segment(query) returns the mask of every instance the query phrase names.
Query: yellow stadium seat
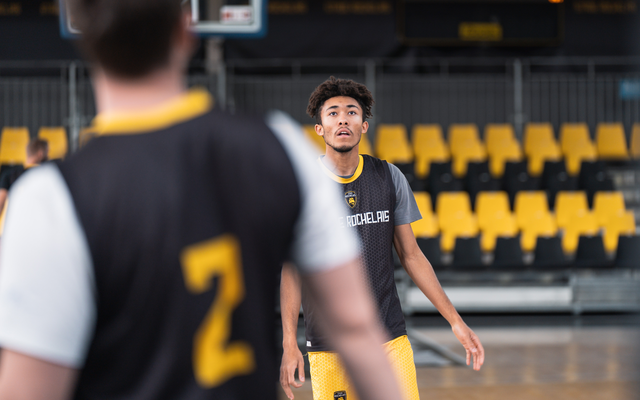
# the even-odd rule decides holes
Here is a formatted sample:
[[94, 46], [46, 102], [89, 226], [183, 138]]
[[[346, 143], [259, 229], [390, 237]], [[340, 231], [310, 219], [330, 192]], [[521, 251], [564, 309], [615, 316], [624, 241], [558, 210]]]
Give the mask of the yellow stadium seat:
[[420, 212], [423, 218], [410, 224], [416, 237], [435, 237], [439, 233], [439, 229], [437, 219], [433, 213], [431, 198], [428, 192], [414, 192], [414, 196]]
[[436, 209], [436, 213], [441, 230], [443, 230], [448, 227], [452, 220], [459, 219], [456, 214], [472, 215], [469, 196], [467, 192], [443, 192], [439, 194]]
[[481, 144], [478, 132], [478, 127], [474, 124], [453, 124], [449, 126], [448, 136], [448, 140], [452, 156], [456, 155], [460, 147], [469, 147], [468, 142]]
[[556, 220], [558, 228], [563, 229], [567, 227], [571, 218], [576, 215], [589, 211], [586, 193], [582, 191], [560, 191], [557, 195], [555, 201], [555, 208]]
[[359, 145], [359, 154], [363, 154], [373, 156], [373, 152], [372, 147], [368, 138], [367, 134], [362, 134], [361, 139]]
[[521, 191], [516, 194], [514, 208], [517, 223], [520, 229], [525, 229], [525, 228], [535, 213], [540, 212], [547, 214], [549, 214], [547, 197], [546, 192], [542, 191]]
[[417, 178], [422, 179], [428, 176], [431, 162], [444, 162], [449, 161], [450, 157], [449, 151], [443, 138], [441, 126], [437, 124], [428, 125], [422, 124], [415, 124], [412, 130], [412, 145], [415, 156], [415, 164], [414, 169]]
[[534, 149], [534, 148], [542, 146], [547, 147], [547, 143], [556, 142], [553, 131], [553, 126], [549, 123], [527, 123], [525, 127], [524, 136], [524, 152], [528, 157]]
[[303, 125], [303, 129], [307, 137], [313, 144], [314, 148], [318, 150], [319, 154], [324, 154], [326, 149], [326, 145], [322, 136], [318, 135], [315, 129], [315, 125]]
[[593, 210], [596, 216], [599, 226], [606, 226], [611, 216], [615, 215], [622, 211], [625, 211], [625, 204], [623, 195], [621, 192], [613, 191], [601, 191], [596, 193], [594, 197]]
[[596, 131], [596, 145], [598, 153], [600, 159], [620, 160], [624, 160], [628, 159], [628, 152], [624, 129], [622, 123], [598, 123]]
[[68, 141], [66, 131], [64, 127], [40, 127], [38, 134], [38, 138], [48, 141], [48, 158], [53, 160], [56, 159], [63, 159], [66, 155], [68, 151]]
[[597, 235], [599, 232], [599, 226], [595, 214], [586, 210], [571, 217], [569, 222], [565, 228], [564, 234], [562, 238], [562, 246], [565, 253], [574, 253], [577, 249], [580, 235]]
[[390, 124], [379, 124], [377, 130], [375, 147], [375, 151], [378, 157], [392, 163], [409, 163], [413, 161], [413, 153], [407, 137], [406, 127], [401, 124], [388, 125]]
[[593, 145], [589, 132], [588, 126], [584, 123], [562, 123], [560, 130], [560, 145], [562, 153], [566, 155], [570, 154], [576, 147], [582, 146], [586, 143]]
[[555, 220], [551, 214], [547, 212], [539, 210], [539, 211], [533, 213], [527, 221], [527, 225], [522, 228], [521, 243], [522, 250], [526, 252], [530, 252], [534, 250], [536, 245], [536, 241], [539, 236], [548, 237], [555, 236], [557, 233], [557, 228]]
[[506, 141], [494, 146], [493, 150], [489, 154], [489, 169], [493, 177], [498, 178], [503, 177], [506, 162], [518, 162], [522, 160], [522, 151], [519, 143], [515, 139], [510, 141]]
[[486, 152], [483, 145], [481, 143], [468, 140], [459, 144], [457, 152], [453, 156], [452, 171], [455, 176], [462, 177], [466, 175], [468, 163], [471, 162], [481, 162], [486, 160]]
[[632, 130], [631, 141], [630, 152], [632, 157], [636, 158], [640, 158], [640, 123], [636, 122], [633, 126]]
[[487, 124], [484, 128], [484, 143], [487, 148], [487, 153], [493, 154], [495, 148], [502, 147], [506, 143], [510, 143], [516, 140], [516, 136], [513, 132], [513, 125], [509, 124]]
[[479, 227], [483, 230], [489, 227], [497, 214], [504, 213], [511, 213], [508, 196], [506, 192], [502, 191], [483, 191], [478, 193], [475, 202], [475, 209], [478, 220]]
[[30, 140], [29, 135], [28, 128], [24, 127], [3, 127], [0, 139], [0, 164], [24, 164], [26, 160], [26, 148]]
[[458, 237], [474, 237], [479, 234], [479, 230], [476, 217], [470, 214], [466, 214], [462, 212], [459, 212], [451, 216], [449, 223], [442, 231], [441, 240], [441, 250], [444, 252], [451, 252], [455, 246], [455, 239]]
[[481, 240], [481, 249], [486, 252], [494, 251], [497, 237], [513, 237], [517, 235], [519, 231], [515, 218], [510, 211], [501, 211], [494, 214], [492, 219], [492, 223], [487, 225], [481, 229], [482, 233]]
[[610, 216], [606, 225], [604, 225], [604, 234], [603, 239], [605, 250], [609, 252], [613, 252], [617, 249], [618, 241], [620, 235], [632, 235], [636, 234], [635, 214], [630, 211], [619, 211], [617, 214]]

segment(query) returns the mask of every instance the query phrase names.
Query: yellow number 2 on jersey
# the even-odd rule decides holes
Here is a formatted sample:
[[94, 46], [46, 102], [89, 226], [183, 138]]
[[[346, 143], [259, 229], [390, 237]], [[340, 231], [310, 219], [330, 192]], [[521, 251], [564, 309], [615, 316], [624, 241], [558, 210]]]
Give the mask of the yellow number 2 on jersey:
[[229, 342], [232, 313], [244, 297], [245, 292], [242, 269], [240, 246], [238, 241], [233, 235], [225, 234], [215, 238], [186, 247], [181, 254], [181, 263], [186, 287], [192, 294], [200, 294], [210, 289], [214, 278], [218, 276], [218, 289], [213, 303], [194, 337], [193, 356], [193, 364], [196, 380], [201, 387], [210, 388], [220, 385], [235, 376], [250, 374], [255, 368], [255, 361], [252, 347], [244, 341]]

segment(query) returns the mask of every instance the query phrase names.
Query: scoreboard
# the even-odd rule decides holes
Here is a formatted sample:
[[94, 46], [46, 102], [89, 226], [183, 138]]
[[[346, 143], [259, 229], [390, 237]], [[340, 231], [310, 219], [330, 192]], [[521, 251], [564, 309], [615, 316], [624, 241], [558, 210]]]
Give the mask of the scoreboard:
[[449, 46], [548, 46], [561, 44], [564, 34], [564, 2], [560, 0], [399, 0], [397, 14], [398, 35], [405, 45]]

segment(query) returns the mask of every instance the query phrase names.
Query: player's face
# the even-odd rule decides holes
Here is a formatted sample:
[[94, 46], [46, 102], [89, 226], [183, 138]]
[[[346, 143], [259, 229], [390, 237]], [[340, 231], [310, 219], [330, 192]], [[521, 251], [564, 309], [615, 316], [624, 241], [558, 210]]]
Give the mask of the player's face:
[[351, 151], [358, 146], [362, 134], [367, 132], [369, 122], [363, 121], [363, 110], [357, 101], [351, 97], [341, 96], [328, 99], [321, 108], [320, 112], [322, 124], [317, 124], [315, 127], [317, 133], [323, 137], [326, 144], [337, 152], [344, 153]]

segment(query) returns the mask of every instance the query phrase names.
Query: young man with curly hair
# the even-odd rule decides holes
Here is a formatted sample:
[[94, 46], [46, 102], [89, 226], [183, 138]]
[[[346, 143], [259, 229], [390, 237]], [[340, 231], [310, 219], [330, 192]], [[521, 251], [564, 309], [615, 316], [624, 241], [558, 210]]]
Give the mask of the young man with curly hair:
[[[318, 159], [319, 166], [328, 178], [342, 185], [345, 202], [340, 224], [346, 229], [359, 232], [366, 274], [376, 302], [378, 314], [386, 329], [387, 337], [383, 346], [392, 364], [405, 399], [419, 399], [413, 353], [406, 335], [405, 323], [394, 280], [393, 244], [407, 273], [451, 325], [453, 332], [466, 350], [468, 365], [472, 357], [474, 370], [479, 370], [484, 362], [484, 350], [477, 336], [463, 321], [442, 289], [431, 265], [417, 245], [410, 223], [421, 218], [408, 183], [397, 167], [377, 158], [359, 154], [359, 141], [370, 125], [365, 119], [372, 117], [371, 110], [374, 101], [370, 92], [364, 85], [348, 80], [331, 77], [317, 87], [310, 97], [307, 113], [316, 120], [315, 132], [324, 138], [326, 145], [326, 155]], [[281, 385], [290, 399], [294, 398], [289, 386], [300, 387], [293, 377], [297, 368], [300, 380], [304, 382], [304, 362], [296, 341], [298, 314], [302, 302], [314, 400], [338, 399], [353, 400], [356, 396], [342, 367], [340, 360], [321, 329], [322, 324], [317, 315], [317, 305], [301, 291], [295, 270], [288, 266], [283, 269], [281, 284], [281, 302], [284, 351], [281, 366]]]

